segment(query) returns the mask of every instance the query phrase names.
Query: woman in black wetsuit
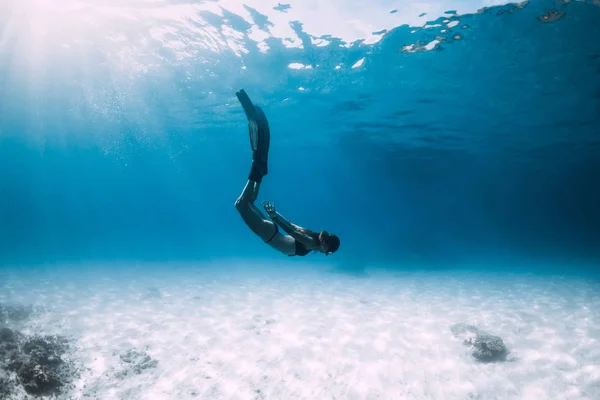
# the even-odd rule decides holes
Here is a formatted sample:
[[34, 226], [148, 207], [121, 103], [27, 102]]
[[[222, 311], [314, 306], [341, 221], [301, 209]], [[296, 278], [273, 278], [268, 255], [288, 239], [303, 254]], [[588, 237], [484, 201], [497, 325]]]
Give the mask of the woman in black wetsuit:
[[[292, 223], [278, 213], [271, 202], [263, 201], [263, 206], [270, 220], [264, 216], [254, 203], [257, 198], [262, 178], [268, 174], [268, 154], [270, 143], [270, 132], [267, 119], [261, 108], [253, 104], [243, 89], [236, 93], [236, 95], [243, 107], [248, 120], [248, 125], [252, 150], [253, 154], [251, 171], [246, 185], [242, 193], [235, 203], [235, 206], [242, 218], [254, 233], [273, 248], [289, 256], [303, 256], [308, 254], [312, 251], [318, 251], [326, 255], [336, 252], [340, 245], [340, 240], [335, 234], [331, 234], [324, 230], [319, 233], [303, 228]], [[279, 233], [279, 227], [287, 233], [286, 235]]]

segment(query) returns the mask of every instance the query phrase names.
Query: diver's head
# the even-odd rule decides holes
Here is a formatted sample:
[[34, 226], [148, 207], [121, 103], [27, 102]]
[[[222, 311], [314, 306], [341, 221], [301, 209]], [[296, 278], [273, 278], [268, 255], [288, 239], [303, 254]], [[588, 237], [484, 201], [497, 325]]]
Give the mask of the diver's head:
[[339, 249], [340, 243], [340, 239], [334, 234], [329, 234], [326, 230], [322, 230], [319, 236], [319, 244], [320, 242], [319, 251], [327, 255], [334, 253]]

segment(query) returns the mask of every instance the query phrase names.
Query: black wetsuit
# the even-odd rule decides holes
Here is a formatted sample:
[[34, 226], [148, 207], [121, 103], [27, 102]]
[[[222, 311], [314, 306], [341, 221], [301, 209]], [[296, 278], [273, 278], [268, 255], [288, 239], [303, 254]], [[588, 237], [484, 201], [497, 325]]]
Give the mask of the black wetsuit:
[[302, 243], [297, 240], [295, 240], [295, 256], [304, 256], [310, 253], [312, 251], [308, 249], [302, 244]]

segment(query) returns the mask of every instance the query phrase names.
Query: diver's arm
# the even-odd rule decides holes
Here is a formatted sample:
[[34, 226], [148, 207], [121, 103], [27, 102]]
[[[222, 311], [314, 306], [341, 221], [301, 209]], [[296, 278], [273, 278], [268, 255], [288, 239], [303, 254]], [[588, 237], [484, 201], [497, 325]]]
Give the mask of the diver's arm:
[[274, 206], [270, 202], [264, 201], [263, 205], [269, 216], [274, 222], [293, 238], [302, 244], [306, 247], [312, 249], [317, 248], [318, 244], [313, 237], [305, 233], [305, 229], [299, 226], [292, 223], [275, 210]]
[[295, 239], [299, 241], [306, 246], [312, 248], [316, 247], [316, 244], [313, 238], [303, 233], [303, 228], [300, 227], [292, 223], [284, 217], [278, 212], [276, 212], [268, 216], [287, 233]]

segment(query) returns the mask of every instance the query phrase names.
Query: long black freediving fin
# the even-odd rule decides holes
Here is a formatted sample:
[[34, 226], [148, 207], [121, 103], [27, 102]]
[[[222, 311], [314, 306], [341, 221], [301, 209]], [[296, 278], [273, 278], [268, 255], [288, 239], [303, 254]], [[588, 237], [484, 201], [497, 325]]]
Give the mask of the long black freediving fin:
[[261, 174], [266, 176], [268, 172], [268, 156], [270, 145], [270, 128], [266, 116], [260, 107], [254, 105], [245, 91], [242, 89], [235, 93], [242, 106], [248, 119], [248, 125], [250, 142], [253, 153], [253, 159], [260, 164]]
[[248, 125], [251, 148], [254, 153], [258, 150], [258, 125], [256, 111], [255, 107], [246, 92], [242, 89], [235, 93], [242, 106], [248, 120]]

